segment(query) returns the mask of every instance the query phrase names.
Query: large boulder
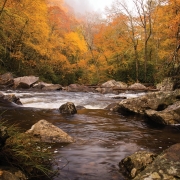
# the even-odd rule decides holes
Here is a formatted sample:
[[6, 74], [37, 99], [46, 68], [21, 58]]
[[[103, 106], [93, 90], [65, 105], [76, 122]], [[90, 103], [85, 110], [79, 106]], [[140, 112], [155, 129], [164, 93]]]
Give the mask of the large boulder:
[[125, 158], [119, 163], [120, 171], [127, 175], [129, 178], [133, 178], [143, 170], [150, 164], [152, 163], [157, 155], [153, 153], [145, 151], [139, 151]]
[[114, 80], [110, 80], [106, 82], [101, 85], [101, 88], [110, 88], [115, 86], [116, 85], [116, 81]]
[[49, 91], [62, 90], [62, 86], [59, 84], [51, 84], [53, 85], [46, 86], [42, 88], [42, 90]]
[[155, 122], [160, 124], [169, 125], [180, 124], [180, 101], [178, 101], [173, 104], [169, 106], [165, 109], [161, 111], [150, 110], [146, 110], [145, 112], [147, 117], [154, 121]]
[[151, 110], [161, 111], [168, 107], [170, 105], [178, 101], [180, 97], [180, 88], [179, 90], [166, 92], [156, 92], [148, 93], [145, 95], [139, 97], [126, 99], [119, 102], [118, 107], [117, 107], [114, 109], [111, 110], [116, 111], [117, 111], [123, 114], [132, 113], [140, 114], [144, 115], [146, 110], [153, 109]]
[[39, 79], [39, 77], [31, 76], [26, 76], [22, 77], [14, 78], [14, 88], [17, 89], [18, 88], [27, 89], [31, 87], [32, 87], [32, 85], [36, 83]]
[[0, 85], [11, 86], [14, 84], [14, 79], [12, 73], [6, 73], [2, 75], [0, 75]]
[[123, 91], [127, 89], [128, 88], [127, 84], [122, 82], [113, 80], [110, 80], [106, 82], [101, 85], [100, 88], [98, 88], [95, 90], [104, 94], [111, 93], [118, 93], [120, 90], [120, 93], [123, 89]]
[[75, 103], [69, 102], [66, 103], [62, 105], [61, 105], [59, 109], [60, 113], [65, 114], [76, 114], [77, 112], [76, 108], [74, 104]]
[[148, 166], [133, 179], [136, 180], [146, 180], [144, 179], [151, 180], [159, 180], [163, 179], [170, 180], [176, 180], [180, 179], [180, 143], [176, 144], [167, 149], [162, 153]]
[[45, 142], [50, 143], [70, 143], [74, 142], [74, 139], [65, 132], [64, 131], [57, 127], [45, 120], [41, 120], [32, 126], [30, 130], [26, 131], [26, 133], [32, 135], [34, 140], [37, 141]]

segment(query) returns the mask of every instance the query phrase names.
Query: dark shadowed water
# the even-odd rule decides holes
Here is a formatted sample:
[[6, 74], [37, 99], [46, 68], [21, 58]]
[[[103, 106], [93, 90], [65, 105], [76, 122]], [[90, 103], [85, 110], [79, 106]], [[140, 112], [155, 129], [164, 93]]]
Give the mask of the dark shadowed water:
[[[3, 109], [3, 118], [7, 119], [12, 123], [18, 123], [24, 131], [28, 129], [40, 119], [45, 119], [57, 126], [76, 139], [76, 142], [68, 145], [54, 145], [52, 150], [57, 163], [53, 165], [55, 169], [59, 169], [59, 175], [52, 180], [123, 180], [125, 179], [119, 171], [118, 164], [124, 157], [140, 150], [146, 150], [159, 153], [171, 145], [180, 141], [179, 138], [180, 132], [177, 127], [161, 127], [150, 123], [139, 117], [126, 117], [103, 109], [111, 103], [120, 101], [112, 98], [115, 96], [124, 96], [131, 98], [143, 94], [127, 94], [127, 93], [116, 95], [110, 94], [106, 95], [89, 93], [78, 93], [56, 92], [16, 92], [16, 97], [18, 95], [26, 108], [22, 109], [11, 109], [4, 111]], [[66, 102], [74, 102], [75, 105], [82, 105], [89, 109], [78, 110], [78, 113], [74, 115], [61, 115], [58, 110], [59, 106]]]

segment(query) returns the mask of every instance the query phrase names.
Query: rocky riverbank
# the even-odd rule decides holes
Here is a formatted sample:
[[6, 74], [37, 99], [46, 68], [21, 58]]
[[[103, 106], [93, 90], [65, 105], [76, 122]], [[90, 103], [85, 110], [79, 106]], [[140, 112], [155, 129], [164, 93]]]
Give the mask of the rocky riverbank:
[[153, 91], [157, 91], [156, 87], [150, 86], [147, 87], [139, 83], [135, 83], [128, 86], [126, 83], [118, 81], [112, 80], [110, 80], [104, 83], [94, 86], [75, 84], [71, 84], [65, 87], [59, 84], [55, 84], [47, 83], [40, 81], [39, 77], [33, 76], [27, 76], [14, 78], [12, 74], [10, 73], [5, 73], [7, 74], [0, 75], [0, 88], [3, 89], [13, 89], [11, 90], [23, 89], [40, 90], [47, 91], [64, 90], [70, 92], [92, 92], [105, 94], [110, 93], [118, 94], [127, 91], [146, 91], [144, 92]]
[[[113, 112], [122, 114], [126, 116], [131, 115], [135, 116], [137, 115], [161, 125], [179, 126], [180, 122], [180, 89], [173, 89], [174, 87], [169, 85], [167, 86], [164, 85], [160, 87], [158, 92], [148, 92], [143, 96], [137, 98], [123, 99], [118, 103], [111, 105], [109, 109]], [[154, 180], [157, 179], [180, 179], [179, 157], [178, 153], [180, 149], [180, 144], [175, 144], [163, 152], [159, 155], [155, 154], [152, 152], [147, 152], [141, 151], [125, 158], [119, 163], [120, 171], [124, 172], [129, 179], [141, 180], [150, 179]], [[27, 77], [21, 78], [18, 81], [10, 78], [1, 78], [1, 85], [3, 88], [22, 89], [27, 89], [54, 90], [62, 90], [71, 91], [110, 93], [117, 93], [128, 90], [149, 91], [150, 89], [138, 83], [128, 86], [126, 84], [112, 80], [105, 83], [97, 87], [91, 87], [74, 84], [67, 87], [63, 87], [60, 85], [48, 85], [42, 82], [38, 82], [38, 78], [33, 77], [29, 81]], [[70, 143], [74, 142], [74, 138], [63, 132], [58, 128], [49, 123], [45, 120], [41, 120], [28, 131], [30, 133], [31, 139], [42, 139], [46, 142], [52, 141], [57, 143], [61, 142]], [[7, 96], [0, 94], [0, 105], [5, 108], [23, 107], [20, 99], [12, 94]], [[13, 174], [12, 171], [7, 171], [0, 167], [0, 177], [2, 180], [6, 180], [11, 176], [11, 179], [22, 180], [22, 178]], [[6, 128], [3, 127], [0, 132], [1, 147], [4, 147], [9, 136], [7, 133]], [[64, 113], [67, 108], [63, 106], [59, 110], [60, 113]], [[69, 112], [77, 112], [74, 106], [74, 110]], [[157, 91], [157, 89], [151, 88], [152, 91]], [[29, 83], [25, 84], [25, 79]], [[53, 131], [55, 137], [53, 137]], [[68, 108], [69, 104], [67, 104]]]
[[133, 115], [131, 114], [137, 115], [141, 115], [150, 120], [163, 125], [180, 125], [180, 89], [178, 89], [174, 91], [162, 91], [150, 93], [147, 93], [146, 95], [136, 98], [126, 99], [121, 101], [117, 104], [111, 107], [110, 110], [114, 112], [118, 112], [124, 115]]
[[170, 147], [164, 151], [159, 155], [150, 152], [142, 151], [137, 152], [134, 154], [125, 158], [119, 163], [120, 171], [123, 171], [129, 179], [138, 180], [176, 180], [180, 179], [180, 153], [179, 155], [180, 147], [180, 143], [179, 143]]

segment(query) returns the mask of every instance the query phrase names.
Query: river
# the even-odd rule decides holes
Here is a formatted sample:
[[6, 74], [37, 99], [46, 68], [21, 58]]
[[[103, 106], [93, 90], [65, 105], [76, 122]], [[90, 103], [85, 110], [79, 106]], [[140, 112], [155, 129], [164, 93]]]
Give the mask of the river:
[[[180, 131], [175, 127], [164, 127], [155, 125], [148, 122], [144, 118], [131, 116], [125, 117], [120, 114], [111, 112], [104, 109], [109, 104], [120, 101], [116, 98], [123, 97], [131, 98], [143, 95], [144, 93], [135, 94], [126, 92], [118, 95], [110, 94], [87, 93], [59, 91], [53, 92], [29, 91], [1, 91], [5, 94], [12, 93], [19, 97], [24, 106], [23, 110], [13, 108], [3, 112], [2, 117], [13, 123], [18, 123], [19, 125], [24, 131], [28, 129], [40, 119], [45, 119], [57, 126], [76, 139], [76, 142], [68, 145], [55, 145], [52, 149], [56, 162], [53, 167], [57, 169], [58, 167], [60, 174], [52, 180], [125, 180], [125, 177], [119, 172], [118, 163], [126, 156], [140, 150], [145, 150], [159, 153], [173, 144], [179, 142]], [[83, 106], [87, 109], [78, 110], [78, 113], [74, 115], [63, 115], [59, 113], [58, 108], [66, 102], [72, 102], [77, 106]]]

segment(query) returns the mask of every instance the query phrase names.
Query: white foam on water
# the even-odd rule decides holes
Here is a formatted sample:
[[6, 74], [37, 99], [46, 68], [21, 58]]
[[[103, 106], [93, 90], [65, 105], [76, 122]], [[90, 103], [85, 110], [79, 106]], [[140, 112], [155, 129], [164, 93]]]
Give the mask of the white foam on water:
[[56, 91], [35, 92], [33, 91], [7, 91], [3, 92], [2, 90], [2, 93], [6, 95], [9, 94], [15, 94], [17, 98], [18, 96], [24, 107], [30, 107], [48, 109], [56, 109], [60, 107], [63, 104], [67, 102], [72, 102], [77, 106], [83, 106], [88, 109], [103, 109], [113, 102], [115, 102], [120, 101], [117, 99], [113, 99], [113, 97], [121, 97], [132, 98], [140, 96], [146, 94], [144, 93], [138, 93], [134, 94], [126, 93], [122, 93], [117, 95], [113, 94], [109, 94], [91, 93], [76, 92]]

